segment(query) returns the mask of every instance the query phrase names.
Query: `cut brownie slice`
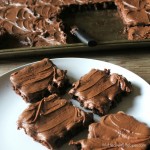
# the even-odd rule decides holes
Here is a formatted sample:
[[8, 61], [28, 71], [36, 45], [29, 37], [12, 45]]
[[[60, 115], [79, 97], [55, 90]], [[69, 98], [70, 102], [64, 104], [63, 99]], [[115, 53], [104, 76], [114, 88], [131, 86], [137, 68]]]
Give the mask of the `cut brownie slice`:
[[26, 102], [34, 102], [41, 99], [46, 96], [53, 93], [59, 93], [59, 94], [65, 90], [67, 86], [68, 82], [68, 80], [66, 74], [67, 71], [61, 70], [56, 67], [53, 63], [52, 61], [51, 61], [47, 58], [44, 59], [31, 65], [30, 65], [18, 71], [11, 74], [10, 79], [14, 89], [15, 90], [17, 94], [21, 95]]
[[127, 115], [122, 112], [118, 112], [119, 113], [104, 116], [101, 118], [100, 123], [94, 123], [89, 126], [89, 131], [88, 138], [86, 139], [80, 140], [76, 142], [71, 141], [70, 144], [76, 145], [80, 150], [108, 149], [117, 150], [129, 150], [133, 149], [140, 150], [148, 150], [148, 147], [150, 143], [150, 129], [145, 123], [141, 123], [131, 116]]
[[131, 83], [127, 81], [127, 79], [122, 76], [118, 74], [110, 74], [110, 71], [105, 69], [106, 70], [102, 71], [97, 69], [92, 69], [91, 71], [82, 77], [81, 78], [81, 79], [74, 83], [73, 82], [73, 87], [69, 92], [69, 93], [74, 96], [72, 97], [78, 100], [84, 108], [87, 108], [93, 110], [93, 112], [98, 114], [101, 115], [105, 115], [119, 100], [120, 102], [121, 97], [126, 94], [131, 92]]
[[93, 122], [93, 118], [92, 114], [90, 114], [86, 113], [79, 109], [75, 107], [67, 100], [59, 98], [56, 94], [53, 94], [46, 98], [44, 98], [40, 101], [36, 103], [32, 104], [30, 104], [28, 108], [21, 114], [18, 120], [18, 129], [23, 128], [25, 131], [25, 133], [32, 137], [34, 140], [42, 144], [48, 148], [51, 149], [58, 147], [65, 142], [74, 135], [78, 133], [80, 131], [85, 128], [91, 123]]
[[134, 40], [149, 39], [150, 37], [150, 26], [136, 26], [134, 27], [130, 27], [128, 30], [128, 39], [130, 40]]
[[145, 25], [150, 24], [149, 14], [150, 2], [149, 0], [115, 0], [115, 4], [117, 5], [118, 9], [118, 10], [120, 13], [121, 17], [123, 20], [124, 24], [130, 26], [141, 25], [141, 24]]

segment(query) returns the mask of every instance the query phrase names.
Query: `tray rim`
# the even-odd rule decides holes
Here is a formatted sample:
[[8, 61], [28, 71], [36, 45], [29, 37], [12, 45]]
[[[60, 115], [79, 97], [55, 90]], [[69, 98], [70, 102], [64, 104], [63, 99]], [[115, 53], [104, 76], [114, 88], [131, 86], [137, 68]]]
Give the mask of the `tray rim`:
[[150, 45], [150, 39], [146, 39], [142, 40], [136, 40], [132, 41], [126, 40], [120, 40], [108, 41], [98, 42], [98, 45], [93, 47], [89, 47], [86, 45], [82, 43], [68, 44], [54, 46], [40, 47], [32, 47], [20, 48], [4, 49], [0, 49], [0, 58], [4, 58], [8, 57], [8, 58], [16, 56], [25, 56], [30, 54], [33, 55], [39, 55], [44, 52], [46, 53], [44, 54], [51, 54], [68, 53], [80, 52], [84, 51], [88, 52], [93, 51], [109, 50], [113, 50], [129, 48], [140, 47], [146, 47]]

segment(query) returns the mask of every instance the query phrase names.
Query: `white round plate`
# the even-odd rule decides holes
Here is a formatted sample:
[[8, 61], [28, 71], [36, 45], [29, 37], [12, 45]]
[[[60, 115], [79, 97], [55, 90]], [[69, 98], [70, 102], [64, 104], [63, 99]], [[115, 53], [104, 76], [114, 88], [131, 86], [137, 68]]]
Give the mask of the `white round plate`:
[[[150, 85], [137, 75], [128, 70], [116, 65], [109, 63], [101, 61], [89, 59], [79, 58], [59, 58], [51, 60], [60, 68], [68, 71], [68, 75], [72, 81], [78, 80], [82, 76], [87, 73], [93, 68], [102, 69], [102, 70], [106, 68], [111, 70], [111, 73], [117, 73], [122, 75], [127, 78], [131, 82], [133, 86], [133, 90], [132, 94], [126, 97], [122, 100], [117, 107], [110, 111], [110, 113], [114, 113], [119, 111], [123, 111], [128, 114], [133, 116], [139, 120], [146, 123], [150, 126], [150, 120], [149, 116], [150, 112]], [[23, 130], [17, 130], [16, 122], [18, 117], [21, 113], [28, 105], [23, 101], [21, 97], [16, 94], [13, 90], [10, 83], [9, 78], [11, 73], [21, 68], [20, 67], [7, 73], [0, 77], [0, 134], [1, 132], [0, 139], [0, 150], [46, 150], [46, 148], [40, 144], [32, 140], [32, 138], [26, 135]], [[78, 135], [75, 139], [79, 139], [87, 136], [85, 132]], [[71, 149], [66, 145], [59, 148], [62, 150]], [[74, 105], [78, 105], [78, 103], [73, 101]], [[97, 116], [96, 119], [100, 119]]]

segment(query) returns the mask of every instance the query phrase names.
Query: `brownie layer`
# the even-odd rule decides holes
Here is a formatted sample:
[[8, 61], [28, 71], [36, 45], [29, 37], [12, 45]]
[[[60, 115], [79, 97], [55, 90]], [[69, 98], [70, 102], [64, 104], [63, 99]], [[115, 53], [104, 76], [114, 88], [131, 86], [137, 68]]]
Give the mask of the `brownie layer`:
[[118, 102], [119, 102], [122, 96], [131, 92], [131, 83], [127, 81], [127, 79], [122, 76], [118, 74], [110, 74], [110, 71], [105, 69], [104, 71], [96, 69], [92, 69], [91, 71], [82, 77], [77, 81], [74, 84], [73, 82], [73, 87], [69, 92], [73, 97], [73, 98], [77, 99], [84, 108], [87, 108], [93, 110], [93, 112], [99, 114], [99, 115], [103, 115], [107, 114], [110, 109]]
[[25, 110], [23, 112], [20, 116], [18, 120], [18, 129], [22, 128], [24, 129], [26, 134], [30, 136], [36, 141], [44, 145], [45, 146], [49, 149], [53, 149], [60, 146], [61, 145], [71, 137], [76, 134], [80, 131], [85, 128], [92, 122], [93, 122], [92, 114], [90, 114], [86, 113], [75, 107], [67, 100], [59, 98], [56, 94], [54, 94], [50, 96], [46, 98], [45, 98], [38, 102], [33, 104], [30, 104], [29, 107]]
[[129, 150], [133, 149], [138, 150], [148, 150], [148, 147], [150, 143], [150, 129], [145, 123], [141, 123], [131, 116], [127, 115], [122, 112], [117, 112], [119, 113], [107, 115], [102, 117], [99, 123], [94, 123], [89, 126], [89, 131], [88, 138], [86, 139], [80, 140], [76, 142], [71, 141], [70, 144], [72, 144], [77, 146], [79, 150], [86, 150], [99, 149], [103, 149], [108, 150], [106, 149], [119, 150]]
[[56, 93], [61, 94], [67, 87], [68, 83], [68, 79], [66, 75], [66, 71], [58, 69], [55, 64], [54, 64], [47, 58], [46, 58], [42, 60], [23, 68], [24, 69], [22, 69], [11, 74], [10, 78], [11, 84], [12, 82], [13, 87], [17, 94], [21, 95], [26, 102], [34, 102], [41, 99], [47, 95], [54, 93]]

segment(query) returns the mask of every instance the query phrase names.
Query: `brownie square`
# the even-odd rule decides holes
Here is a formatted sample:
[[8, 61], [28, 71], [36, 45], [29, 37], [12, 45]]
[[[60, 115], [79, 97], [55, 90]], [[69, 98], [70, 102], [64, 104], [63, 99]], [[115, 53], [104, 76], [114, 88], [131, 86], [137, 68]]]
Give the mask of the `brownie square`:
[[128, 30], [128, 39], [130, 40], [134, 40], [149, 39], [150, 37], [150, 27], [148, 26], [136, 26], [134, 27], [130, 27]]
[[93, 118], [92, 114], [89, 114], [84, 112], [78, 108], [74, 107], [68, 100], [60, 98], [55, 94], [53, 94], [46, 98], [44, 98], [40, 101], [36, 103], [30, 104], [28, 108], [23, 111], [18, 120], [18, 129], [23, 128], [26, 134], [30, 136], [36, 141], [42, 144], [48, 148], [48, 149], [52, 149], [56, 148], [60, 146], [69, 139], [80, 131], [87, 127], [89, 124], [93, 122]]
[[69, 143], [72, 145], [76, 145], [79, 150], [83, 149], [88, 150], [104, 149], [123, 150], [129, 150], [133, 149], [140, 150], [149, 150], [150, 140], [150, 128], [144, 123], [142, 123], [137, 120], [133, 117], [126, 114], [122, 112], [117, 112], [119, 113], [107, 115], [102, 117], [99, 123], [94, 123], [89, 126], [89, 132], [88, 137], [87, 139], [83, 139], [76, 142], [72, 141]]
[[74, 99], [78, 100], [83, 107], [91, 110], [95, 113], [99, 115], [103, 115], [107, 114], [109, 110], [117, 104], [121, 99], [121, 97], [131, 92], [131, 84], [127, 79], [120, 75], [115, 73], [111, 74], [110, 75], [110, 70], [105, 69], [105, 70], [92, 69], [91, 71], [79, 79], [79, 80], [74, 83], [72, 88], [69, 92], [73, 97]]
[[141, 24], [145, 25], [146, 24], [150, 24], [150, 18], [149, 20], [150, 15], [149, 13], [150, 5], [150, 1], [148, 0], [141, 0], [143, 1], [139, 0], [115, 0], [115, 1], [116, 6], [117, 4], [118, 10], [120, 13], [121, 17], [123, 20], [124, 24], [128, 25], [129, 26], [141, 25]]
[[66, 74], [67, 72], [66, 70], [62, 70], [58, 69], [56, 65], [51, 61], [47, 58], [30, 65], [25, 67], [22, 69], [11, 74], [10, 79], [11, 82], [16, 93], [23, 97], [23, 99], [27, 102], [34, 102], [39, 100], [46, 96], [51, 95], [49, 94], [55, 93], [60, 94], [64, 92], [64, 91], [67, 87], [68, 83], [68, 79]]

